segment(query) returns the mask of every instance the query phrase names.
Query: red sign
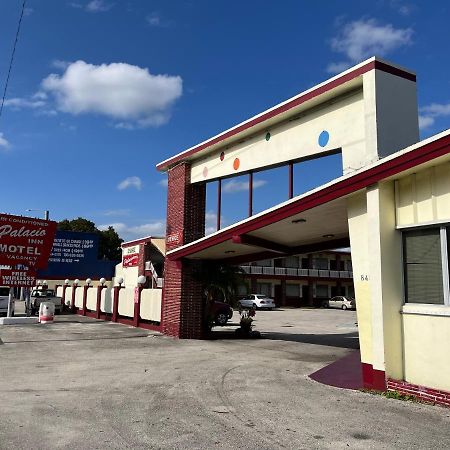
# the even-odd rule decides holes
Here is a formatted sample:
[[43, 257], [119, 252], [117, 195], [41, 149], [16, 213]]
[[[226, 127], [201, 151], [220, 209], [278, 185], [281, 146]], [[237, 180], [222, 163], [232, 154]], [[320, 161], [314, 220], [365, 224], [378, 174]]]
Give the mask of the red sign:
[[182, 230], [174, 233], [167, 235], [166, 239], [167, 245], [172, 246], [170, 245], [175, 245], [181, 243], [183, 236]]
[[53, 221], [50, 221], [25, 217], [0, 214], [0, 265], [15, 265], [20, 264], [31, 267], [34, 269], [42, 269], [46, 268], [52, 247], [57, 224]]
[[15, 270], [5, 269], [0, 269], [0, 285], [4, 286], [15, 287], [32, 287], [36, 285], [36, 272], [34, 271]]
[[136, 254], [124, 255], [123, 257], [122, 266], [125, 267], [129, 267], [138, 266], [139, 262], [139, 255], [137, 252]]

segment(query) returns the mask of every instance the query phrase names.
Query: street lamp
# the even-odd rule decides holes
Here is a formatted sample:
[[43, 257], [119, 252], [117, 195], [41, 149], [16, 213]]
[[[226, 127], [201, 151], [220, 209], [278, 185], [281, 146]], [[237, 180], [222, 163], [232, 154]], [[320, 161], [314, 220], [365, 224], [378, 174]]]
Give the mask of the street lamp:
[[44, 218], [45, 220], [49, 220], [49, 210], [33, 209], [26, 209], [27, 212], [35, 211], [44, 212]]

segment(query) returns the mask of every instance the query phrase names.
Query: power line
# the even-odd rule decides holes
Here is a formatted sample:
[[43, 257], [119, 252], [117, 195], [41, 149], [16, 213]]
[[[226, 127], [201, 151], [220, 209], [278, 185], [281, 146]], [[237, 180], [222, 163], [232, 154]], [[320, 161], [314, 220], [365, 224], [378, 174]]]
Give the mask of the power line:
[[3, 95], [0, 107], [0, 117], [1, 117], [4, 105], [5, 100], [11, 72], [15, 53], [19, 35], [23, 16], [25, 8], [26, 0], [24, 0], [22, 4], [22, 7], [17, 30], [13, 47], [13, 51], [12, 52], [8, 71]]

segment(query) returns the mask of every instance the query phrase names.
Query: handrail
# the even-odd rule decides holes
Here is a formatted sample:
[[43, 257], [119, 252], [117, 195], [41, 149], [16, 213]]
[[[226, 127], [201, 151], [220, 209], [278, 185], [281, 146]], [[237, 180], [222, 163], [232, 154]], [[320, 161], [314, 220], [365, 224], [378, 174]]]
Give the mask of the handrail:
[[353, 271], [341, 270], [317, 269], [296, 268], [265, 266], [260, 266], [242, 265], [240, 267], [244, 273], [251, 275], [272, 275], [279, 276], [302, 277], [334, 278], [353, 278]]

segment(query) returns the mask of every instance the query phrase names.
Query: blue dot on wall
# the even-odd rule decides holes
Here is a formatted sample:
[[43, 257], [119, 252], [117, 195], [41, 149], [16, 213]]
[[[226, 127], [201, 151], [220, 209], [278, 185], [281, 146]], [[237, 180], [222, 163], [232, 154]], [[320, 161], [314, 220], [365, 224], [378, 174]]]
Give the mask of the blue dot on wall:
[[318, 142], [321, 147], [325, 147], [328, 144], [329, 140], [329, 136], [330, 138], [328, 131], [325, 130], [321, 132], [318, 139]]

